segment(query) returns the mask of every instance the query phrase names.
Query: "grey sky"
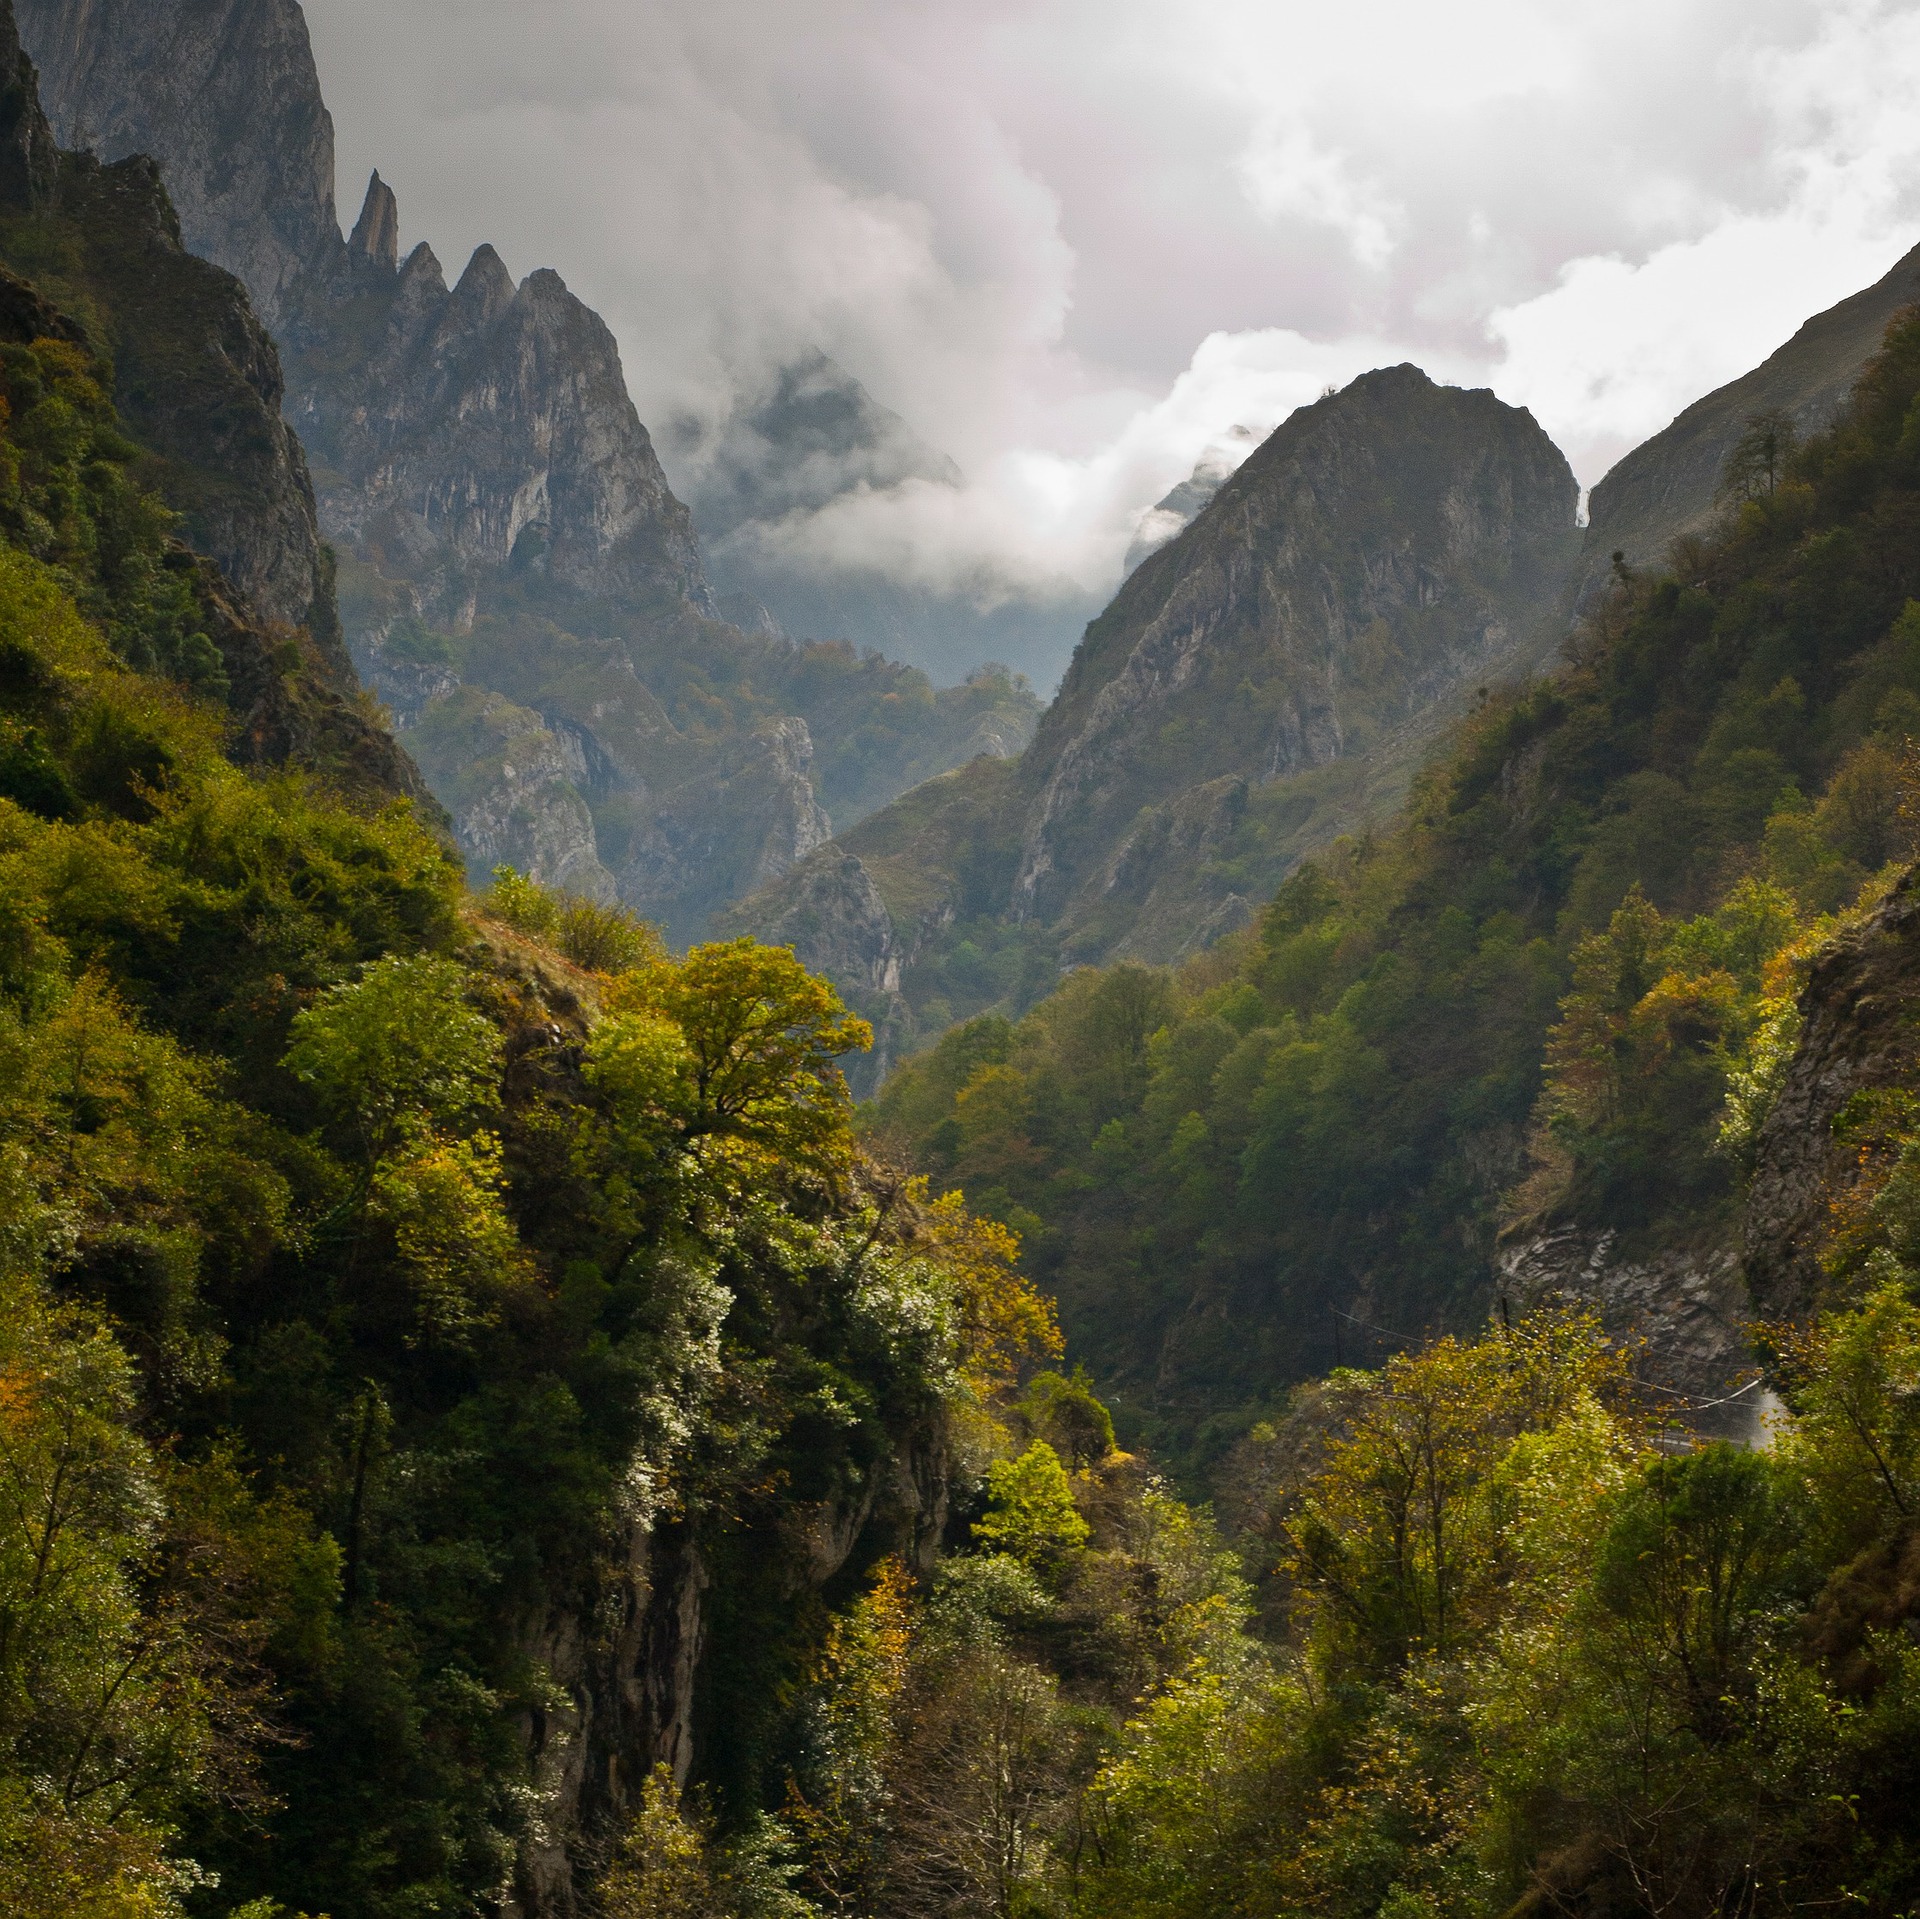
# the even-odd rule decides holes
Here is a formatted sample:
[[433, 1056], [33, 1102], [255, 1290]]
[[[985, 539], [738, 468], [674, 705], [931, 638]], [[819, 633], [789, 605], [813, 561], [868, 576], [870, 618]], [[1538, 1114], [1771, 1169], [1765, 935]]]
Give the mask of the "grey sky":
[[305, 0], [340, 141], [344, 202], [376, 162], [399, 191], [407, 240], [427, 237], [455, 271], [477, 241], [495, 241], [517, 273], [552, 264], [615, 325], [644, 416], [720, 410], [735, 381], [811, 345], [833, 353], [967, 471], [971, 485], [848, 501], [795, 538], [941, 580], [1109, 580], [1138, 513], [1238, 421], [1263, 430], [1325, 384], [1401, 357], [1531, 406], [1589, 482], [1684, 403], [1770, 351], [1808, 313], [1878, 276], [1920, 231], [1920, 5], [1914, 0], [1627, 0], [1587, 9], [1559, 0], [1314, 0]]

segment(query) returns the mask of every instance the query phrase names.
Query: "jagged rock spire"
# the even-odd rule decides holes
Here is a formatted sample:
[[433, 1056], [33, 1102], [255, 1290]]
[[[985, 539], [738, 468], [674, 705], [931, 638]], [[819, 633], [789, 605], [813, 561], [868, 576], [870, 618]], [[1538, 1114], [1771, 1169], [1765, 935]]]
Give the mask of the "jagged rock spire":
[[492, 320], [512, 302], [516, 289], [512, 275], [494, 247], [483, 243], [474, 253], [454, 293], [472, 323], [483, 324]]
[[399, 228], [396, 196], [376, 170], [371, 177], [364, 205], [350, 241], [350, 252], [356, 262], [365, 261], [390, 274], [397, 273], [399, 262], [398, 248]]

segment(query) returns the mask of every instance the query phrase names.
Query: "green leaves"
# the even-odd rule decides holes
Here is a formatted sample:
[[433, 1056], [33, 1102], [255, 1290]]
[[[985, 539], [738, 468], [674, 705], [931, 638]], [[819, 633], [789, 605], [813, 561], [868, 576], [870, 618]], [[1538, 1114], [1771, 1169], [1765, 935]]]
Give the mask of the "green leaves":
[[989, 1505], [986, 1515], [973, 1527], [974, 1537], [991, 1551], [1002, 1552], [1037, 1571], [1057, 1574], [1067, 1558], [1085, 1545], [1092, 1530], [1077, 1509], [1066, 1470], [1051, 1444], [1037, 1439], [1018, 1458], [994, 1463], [988, 1474]]
[[496, 1026], [466, 1003], [466, 975], [456, 963], [433, 958], [391, 956], [364, 966], [357, 981], [331, 989], [294, 1018], [285, 1063], [294, 1076], [312, 1087], [333, 1124], [358, 1138], [369, 1166], [406, 1136], [466, 1122], [498, 1105], [502, 1042]]

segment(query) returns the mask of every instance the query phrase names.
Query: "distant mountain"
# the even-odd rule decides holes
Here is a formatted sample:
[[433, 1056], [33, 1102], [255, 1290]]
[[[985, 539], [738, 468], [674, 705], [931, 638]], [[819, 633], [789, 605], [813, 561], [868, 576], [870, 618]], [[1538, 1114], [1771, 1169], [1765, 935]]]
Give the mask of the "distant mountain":
[[1181, 533], [1210, 503], [1252, 449], [1255, 437], [1249, 428], [1242, 426], [1231, 429], [1226, 445], [1213, 446], [1198, 460], [1191, 475], [1173, 488], [1142, 516], [1136, 535], [1125, 556], [1124, 569], [1129, 576], [1147, 557]]
[[[549, 269], [517, 282], [493, 248], [481, 246], [453, 287], [425, 243], [401, 259], [399, 203], [376, 174], [350, 239], [335, 218], [332, 128], [296, 0], [31, 0], [20, 16], [28, 48], [44, 62], [57, 130], [69, 143], [157, 159], [190, 246], [239, 275], [272, 322], [286, 369], [286, 410], [310, 456], [322, 531], [338, 551], [345, 635], [359, 669], [408, 733], [478, 875], [502, 860], [549, 881], [624, 899], [687, 941], [703, 933], [709, 914], [908, 786], [981, 751], [1018, 750], [1038, 709], [1030, 691], [1003, 672], [937, 693], [916, 671], [845, 648], [793, 645], [756, 605], [736, 604], [745, 632], [723, 617], [687, 507], [675, 496], [630, 398], [612, 333]], [[742, 512], [821, 497], [833, 448], [886, 440], [904, 445], [905, 428], [820, 362], [768, 397], [753, 432], [789, 434], [799, 449], [776, 486], [766, 452], [740, 440], [728, 458]], [[313, 579], [282, 592], [276, 614], [303, 617]], [[873, 481], [904, 472], [897, 450], [863, 469]]]
[[1807, 321], [1786, 344], [1755, 369], [1695, 402], [1658, 434], [1621, 460], [1592, 490], [1588, 528], [1570, 592], [1576, 604], [1585, 606], [1606, 583], [1616, 551], [1632, 565], [1657, 564], [1676, 537], [1706, 532], [1720, 511], [1719, 488], [1727, 457], [1752, 417], [1774, 411], [1790, 416], [1803, 437], [1827, 426], [1838, 415], [1864, 366], [1878, 350], [1890, 321], [1901, 309], [1920, 300], [1920, 248], [1913, 249], [1878, 282]]
[[546, 269], [517, 284], [492, 246], [480, 246], [452, 290], [427, 243], [398, 259], [398, 203], [376, 173], [351, 240], [290, 295], [282, 330], [290, 367], [289, 411], [315, 461], [329, 534], [387, 574], [420, 587], [424, 611], [464, 624], [485, 589], [506, 579], [543, 583], [587, 600], [620, 599], [663, 614], [684, 608], [718, 620], [688, 511], [673, 494], [626, 388], [617, 346], [606, 325]]
[[959, 468], [833, 360], [816, 351], [802, 355], [747, 389], [728, 418], [714, 426], [682, 421], [666, 436], [666, 457], [686, 491], [722, 603], [745, 624], [762, 616], [793, 637], [845, 641], [909, 660], [940, 678], [958, 678], [985, 660], [1017, 660], [1044, 680], [1063, 667], [1079, 628], [1097, 605], [1066, 581], [1044, 595], [982, 581], [982, 590], [938, 589], [838, 553], [808, 522], [845, 498], [913, 485], [958, 489], [965, 481]]
[[855, 487], [883, 489], [916, 479], [949, 486], [961, 486], [964, 477], [951, 459], [925, 443], [898, 414], [878, 403], [858, 380], [816, 350], [775, 371], [762, 392], [745, 400], [706, 444], [686, 428], [679, 448], [695, 470], [688, 491], [703, 537], [720, 553], [728, 536], [747, 523], [775, 523], [794, 512], [816, 510]]
[[1063, 964], [1115, 956], [1170, 959], [1240, 924], [1304, 849], [1391, 806], [1434, 730], [1488, 682], [1527, 673], [1553, 650], [1557, 591], [1575, 544], [1576, 485], [1565, 460], [1529, 415], [1485, 393], [1442, 388], [1408, 365], [1379, 371], [1295, 414], [1225, 484], [1189, 528], [1142, 564], [1083, 638], [1061, 690], [1020, 763], [968, 768], [897, 802], [809, 859], [727, 920], [787, 940], [860, 993], [902, 1041], [975, 1006], [1036, 989]]

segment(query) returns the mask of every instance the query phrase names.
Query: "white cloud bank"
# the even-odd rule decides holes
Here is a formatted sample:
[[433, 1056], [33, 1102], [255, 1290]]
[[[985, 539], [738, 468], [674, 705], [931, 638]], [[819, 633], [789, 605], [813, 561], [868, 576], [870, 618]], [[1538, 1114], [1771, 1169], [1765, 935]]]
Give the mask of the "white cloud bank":
[[969, 484], [851, 495], [781, 535], [825, 564], [862, 563], [983, 599], [1110, 587], [1140, 514], [1239, 423], [1263, 431], [1326, 386], [1399, 359], [1531, 407], [1587, 483], [1688, 402], [1761, 359], [1811, 313], [1880, 275], [1920, 234], [1920, 0], [1621, 0], [1602, 10], [1542, 0], [997, 0], [305, 0], [350, 182], [377, 163], [398, 188], [409, 237], [427, 235], [456, 270], [469, 246], [492, 239], [518, 271], [553, 264], [615, 325], [645, 418], [714, 417], [740, 385], [811, 345], [831, 353], [967, 471]]

